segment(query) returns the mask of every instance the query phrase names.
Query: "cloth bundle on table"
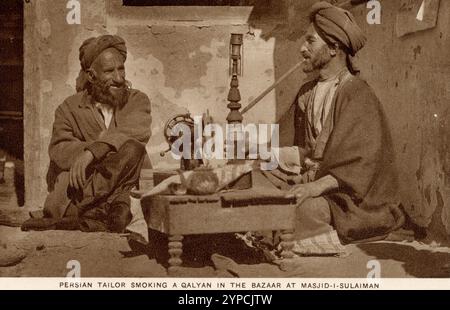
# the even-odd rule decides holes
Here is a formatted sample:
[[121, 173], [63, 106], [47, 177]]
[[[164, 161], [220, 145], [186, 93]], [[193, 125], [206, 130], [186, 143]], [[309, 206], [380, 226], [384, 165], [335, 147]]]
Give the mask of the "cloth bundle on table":
[[[190, 177], [194, 171], [184, 171], [177, 175], [174, 175], [166, 179], [148, 191], [142, 191], [134, 190], [131, 194], [131, 202], [130, 206], [132, 215], [132, 219], [129, 225], [127, 226], [126, 231], [130, 233], [130, 238], [140, 242], [146, 243], [149, 241], [148, 236], [148, 227], [144, 217], [141, 205], [141, 199], [147, 197], [156, 195], [173, 194], [186, 194], [186, 189], [183, 181]], [[252, 171], [254, 163], [250, 161], [243, 164], [235, 165], [227, 165], [222, 167], [218, 167], [211, 170], [217, 177], [218, 181], [217, 191], [220, 191], [243, 175]]]

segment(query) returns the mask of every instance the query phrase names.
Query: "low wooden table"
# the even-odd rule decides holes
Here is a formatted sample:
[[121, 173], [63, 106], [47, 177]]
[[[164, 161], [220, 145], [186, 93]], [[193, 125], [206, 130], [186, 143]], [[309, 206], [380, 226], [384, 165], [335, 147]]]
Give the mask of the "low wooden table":
[[183, 239], [184, 235], [243, 232], [252, 231], [281, 231], [281, 245], [283, 250], [281, 254], [284, 258], [292, 257], [294, 223], [295, 219], [295, 198], [290, 199], [283, 197], [281, 193], [267, 192], [258, 194], [251, 190], [242, 190], [232, 192], [202, 196], [195, 196], [185, 195], [181, 196], [169, 195], [163, 195], [144, 198], [141, 202], [147, 222], [150, 228], [168, 235], [169, 267], [168, 271], [170, 275], [178, 266], [182, 265]]

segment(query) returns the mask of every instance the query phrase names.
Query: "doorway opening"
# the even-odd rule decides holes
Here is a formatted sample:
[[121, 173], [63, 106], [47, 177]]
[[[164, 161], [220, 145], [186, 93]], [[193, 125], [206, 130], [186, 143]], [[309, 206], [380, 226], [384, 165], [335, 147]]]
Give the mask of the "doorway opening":
[[23, 206], [24, 202], [24, 187], [23, 168], [24, 146], [23, 105], [23, 61], [23, 0], [2, 0], [0, 3], [0, 23], [2, 26], [0, 29], [0, 181], [1, 191], [0, 200], [5, 200], [8, 195], [8, 188], [17, 195], [17, 202], [19, 206]]

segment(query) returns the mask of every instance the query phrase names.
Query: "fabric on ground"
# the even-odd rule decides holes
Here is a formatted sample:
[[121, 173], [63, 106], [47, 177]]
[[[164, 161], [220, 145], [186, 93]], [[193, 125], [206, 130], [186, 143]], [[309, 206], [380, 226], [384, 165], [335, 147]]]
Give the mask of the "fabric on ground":
[[277, 265], [267, 263], [265, 264], [257, 264], [253, 265], [245, 264], [237, 264], [233, 259], [216, 253], [210, 256], [217, 274], [221, 275], [222, 277], [227, 275], [234, 277], [250, 278], [261, 277], [263, 276], [268, 278], [273, 277], [278, 277], [282, 276], [282, 273]]
[[295, 244], [293, 250], [294, 254], [301, 256], [326, 255], [332, 255], [341, 257], [345, 257], [350, 255], [346, 247], [342, 245], [335, 230], [329, 232], [309, 238], [295, 241]]
[[130, 210], [132, 215], [132, 219], [128, 226], [126, 227], [125, 231], [130, 233], [128, 238], [139, 242], [145, 244], [149, 243], [148, 226], [145, 220], [141, 205], [139, 198], [130, 197]]
[[[326, 256], [347, 257], [351, 252], [343, 245], [341, 243], [335, 230], [308, 238], [294, 241], [294, 246], [292, 250], [295, 256]], [[237, 238], [241, 239], [246, 245], [252, 248], [255, 248], [262, 251], [267, 261], [274, 262], [283, 258], [281, 256], [282, 249], [280, 243], [276, 248], [271, 244], [256, 234], [249, 232], [245, 234], [236, 234]]]

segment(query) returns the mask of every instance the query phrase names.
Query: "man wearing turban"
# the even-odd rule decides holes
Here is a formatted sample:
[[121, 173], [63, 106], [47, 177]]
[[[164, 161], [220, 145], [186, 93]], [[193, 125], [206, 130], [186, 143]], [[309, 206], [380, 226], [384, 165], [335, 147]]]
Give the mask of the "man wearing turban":
[[[397, 198], [398, 185], [394, 164], [393, 147], [387, 122], [382, 106], [370, 86], [358, 76], [351, 58], [364, 46], [366, 39], [351, 13], [326, 2], [319, 2], [311, 7], [310, 19], [311, 23], [305, 35], [305, 41], [300, 51], [305, 60], [303, 71], [308, 72], [318, 72], [318, 78], [303, 85], [298, 94], [295, 104], [295, 130], [294, 147], [281, 148], [279, 168], [267, 176], [279, 187], [283, 187], [296, 195], [298, 204], [295, 236], [297, 240], [310, 238], [336, 230], [342, 242], [352, 242], [365, 239], [383, 238], [389, 233], [403, 224], [404, 217]], [[289, 186], [279, 180], [297, 184]]]
[[50, 167], [47, 179], [50, 192], [44, 206], [44, 218], [32, 219], [24, 223], [23, 229], [80, 229], [86, 231], [103, 231], [122, 232], [131, 220], [129, 193], [137, 183], [142, 164], [146, 156], [145, 147], [151, 135], [151, 125], [150, 102], [145, 94], [135, 89], [130, 88], [130, 83], [125, 80], [125, 63], [127, 52], [125, 42], [121, 37], [112, 35], [103, 35], [85, 40], [79, 50], [81, 69], [77, 82], [77, 94], [69, 97], [56, 109], [52, 135], [49, 147]]

